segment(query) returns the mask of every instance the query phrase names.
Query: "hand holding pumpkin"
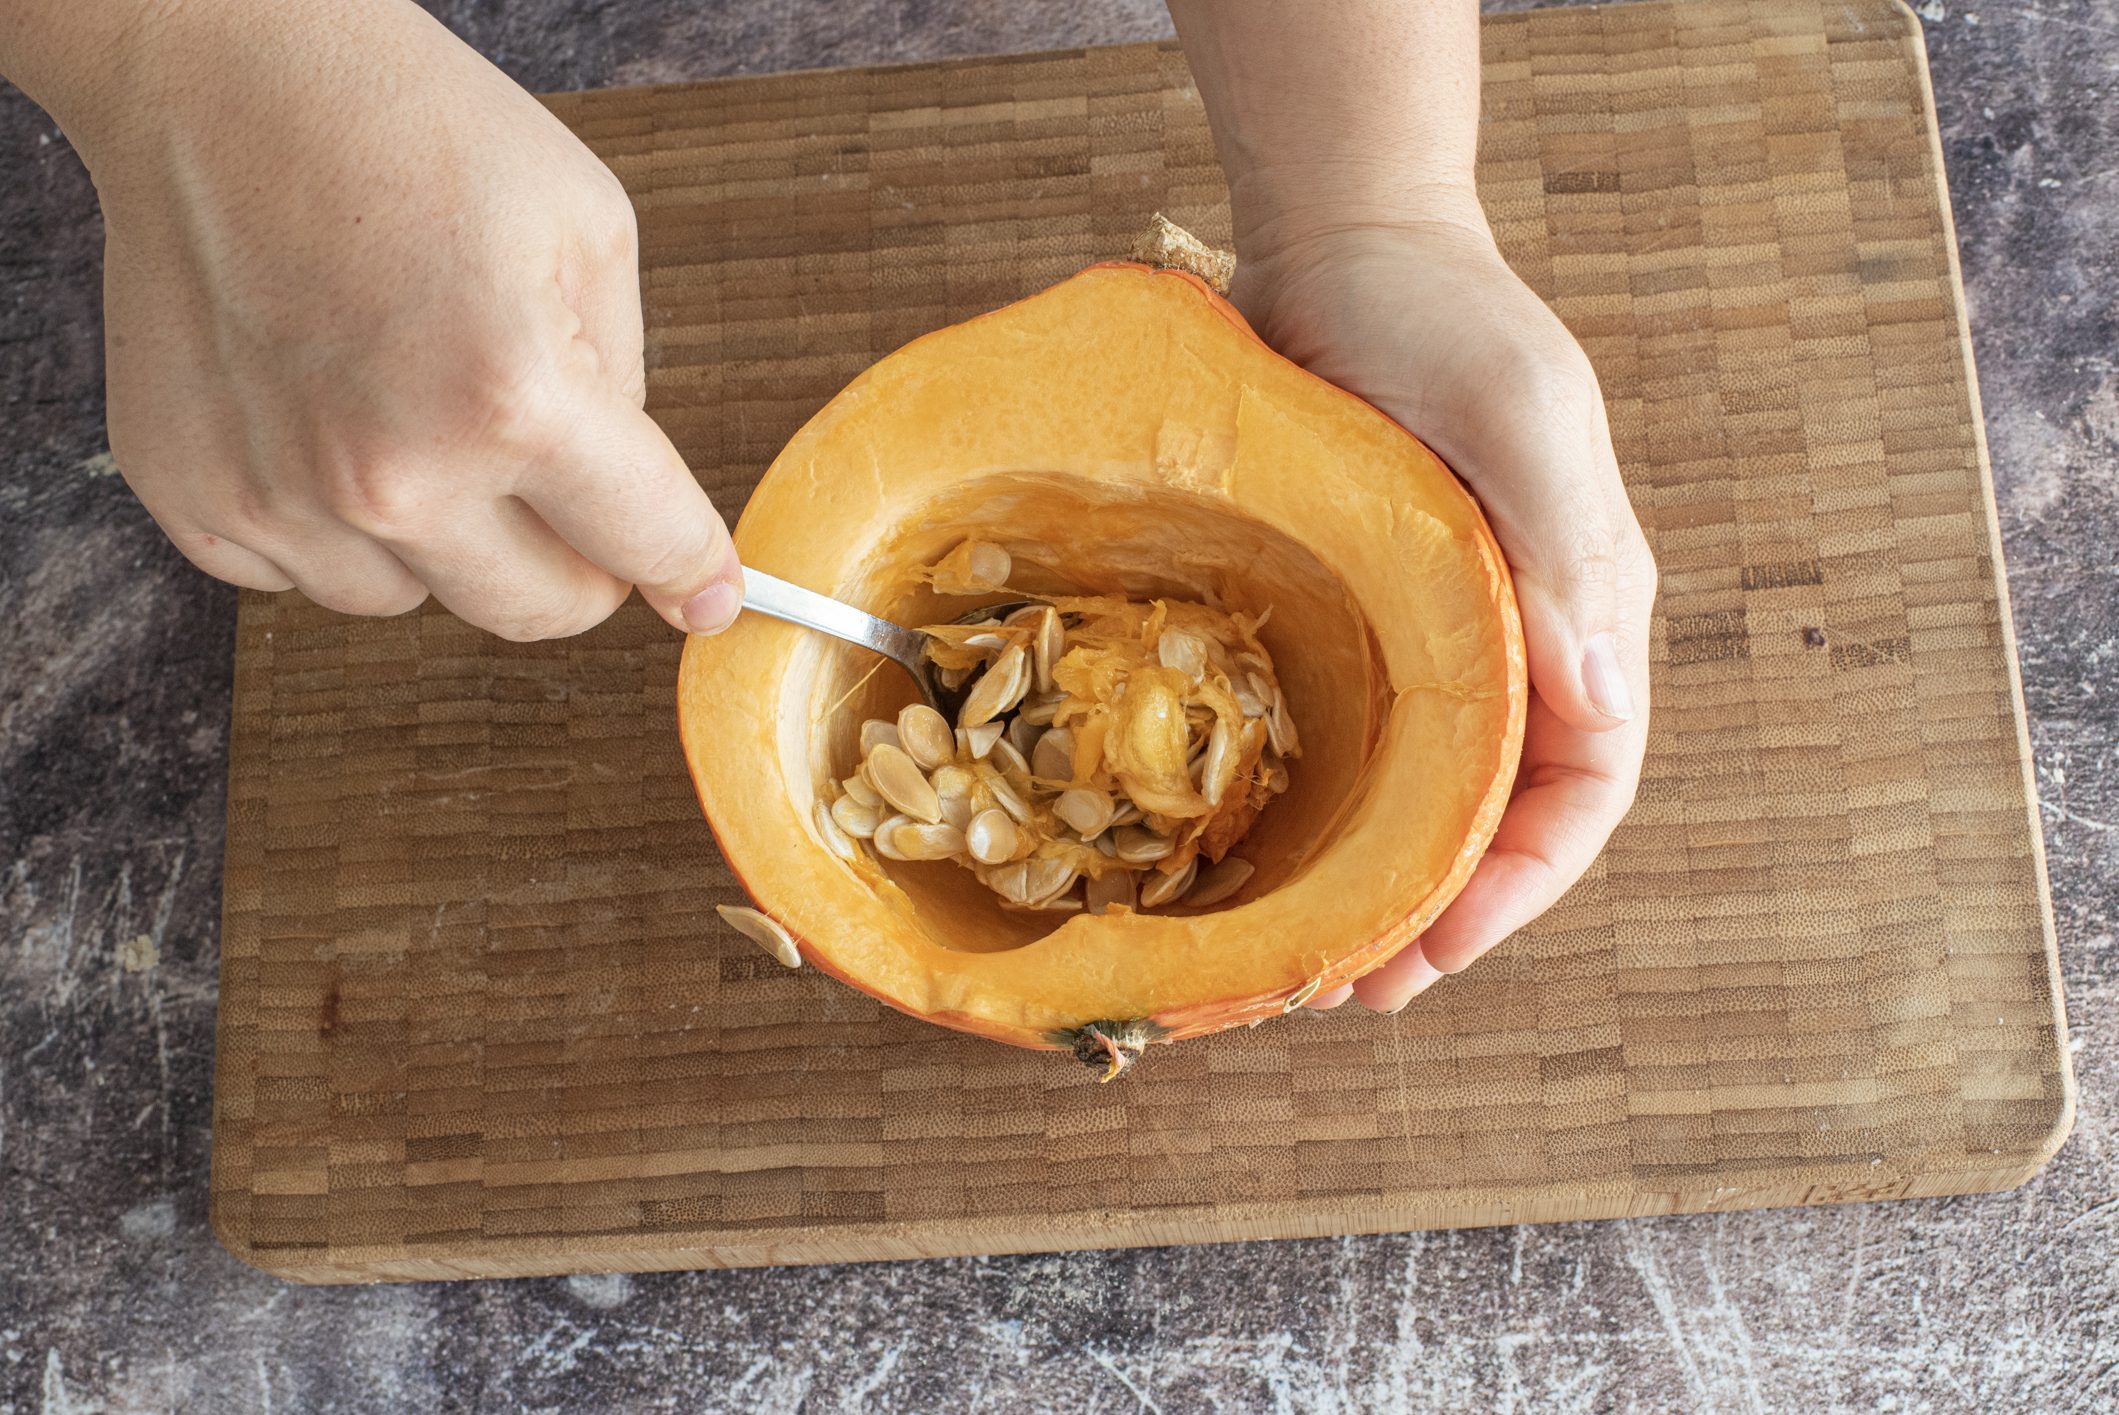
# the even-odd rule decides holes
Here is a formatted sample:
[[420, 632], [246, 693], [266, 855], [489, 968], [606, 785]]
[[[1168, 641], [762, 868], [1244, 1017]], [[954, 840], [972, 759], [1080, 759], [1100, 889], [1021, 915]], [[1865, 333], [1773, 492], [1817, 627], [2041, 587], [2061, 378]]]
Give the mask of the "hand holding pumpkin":
[[[1649, 623], [1656, 572], [1620, 479], [1594, 371], [1564, 326], [1506, 266], [1469, 200], [1434, 203], [1448, 217], [1417, 225], [1337, 227], [1247, 255], [1239, 267], [1236, 300], [1267, 340], [1289, 357], [1377, 406], [1432, 446], [1478, 495], [1514, 572], [1534, 690], [1516, 793], [1490, 849], [1463, 893], [1418, 942], [1351, 987], [1351, 994], [1377, 1010], [1394, 1010], [1445, 973], [1457, 971], [1550, 906], [1586, 871], [1633, 798], [1646, 739]], [[1350, 994], [1341, 988], [1311, 1005], [1334, 1006]]]
[[1279, 352], [1372, 403], [1431, 446], [1477, 494], [1514, 573], [1534, 691], [1514, 798], [1481, 865], [1454, 903], [1417, 942], [1352, 986], [1320, 994], [1310, 1005], [1332, 1007], [1351, 997], [1389, 1012], [1549, 908], [1589, 867], [1632, 799], [1646, 742], [1648, 628], [1655, 568], [1620, 481], [1601, 395], [1590, 363], [1565, 328], [1501, 259], [1475, 196], [1480, 44], [1477, 0], [1321, 0], [1295, 7], [1268, 0], [1170, 0], [1231, 187], [1238, 264], [1235, 303]]

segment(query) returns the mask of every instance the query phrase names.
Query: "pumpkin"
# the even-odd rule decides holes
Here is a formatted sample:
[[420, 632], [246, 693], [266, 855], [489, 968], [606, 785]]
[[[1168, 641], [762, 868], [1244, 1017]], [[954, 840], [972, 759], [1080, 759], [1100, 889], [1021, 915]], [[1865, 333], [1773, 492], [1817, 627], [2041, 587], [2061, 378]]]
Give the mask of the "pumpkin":
[[1009, 598], [1095, 596], [1213, 606], [1256, 628], [1302, 738], [1301, 756], [1234, 847], [1249, 869], [1210, 906], [1062, 913], [1010, 910], [958, 862], [875, 858], [831, 837], [831, 801], [871, 730], [914, 699], [906, 675], [856, 648], [755, 614], [685, 647], [679, 681], [680, 730], [690, 774], [724, 856], [761, 912], [744, 931], [915, 1017], [1021, 1046], [1068, 1050], [1112, 1076], [1147, 1047], [1270, 1018], [1378, 966], [1418, 936], [1459, 891], [1491, 838], [1511, 792], [1528, 691], [1519, 617], [1505, 562], [1477, 505], [1437, 456], [1380, 412], [1277, 355], [1198, 277], [1176, 270], [1109, 262], [1007, 307], [917, 339], [868, 369], [817, 413], [776, 458], [742, 514], [734, 540], [744, 562], [907, 624], [946, 622], [962, 612], [967, 546], [1005, 550]]

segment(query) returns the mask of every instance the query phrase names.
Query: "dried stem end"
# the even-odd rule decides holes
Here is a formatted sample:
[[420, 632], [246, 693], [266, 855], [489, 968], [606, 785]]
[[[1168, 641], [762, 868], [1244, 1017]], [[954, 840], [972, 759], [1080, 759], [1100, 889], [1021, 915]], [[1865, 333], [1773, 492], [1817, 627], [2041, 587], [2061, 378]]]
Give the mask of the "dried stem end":
[[1235, 253], [1211, 247], [1158, 212], [1152, 219], [1151, 227], [1136, 249], [1135, 255], [1141, 262], [1161, 268], [1174, 268], [1193, 275], [1205, 282], [1218, 294], [1227, 296], [1235, 273], [1236, 261]]
[[1048, 1034], [1050, 1040], [1071, 1050], [1076, 1059], [1100, 1073], [1099, 1081], [1105, 1084], [1124, 1073], [1142, 1054], [1148, 1045], [1168, 1038], [1168, 1029], [1149, 1019], [1135, 1018], [1120, 1020], [1098, 1020]]

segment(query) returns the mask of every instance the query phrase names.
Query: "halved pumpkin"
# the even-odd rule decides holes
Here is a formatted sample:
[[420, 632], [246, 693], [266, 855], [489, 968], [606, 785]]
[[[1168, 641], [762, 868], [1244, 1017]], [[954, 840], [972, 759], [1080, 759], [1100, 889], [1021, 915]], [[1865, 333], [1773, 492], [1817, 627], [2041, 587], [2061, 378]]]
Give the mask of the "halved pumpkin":
[[1489, 841], [1511, 791], [1528, 701], [1521, 630], [1506, 565], [1476, 504], [1434, 454], [1380, 412], [1276, 355], [1200, 280], [1174, 271], [1107, 263], [1006, 308], [918, 339], [864, 372], [796, 434], [757, 487], [734, 536], [744, 562], [911, 625], [950, 618], [965, 606], [936, 596], [923, 571], [969, 537], [1004, 546], [1014, 558], [1013, 591], [1199, 599], [1256, 616], [1304, 742], [1287, 791], [1255, 823], [1240, 848], [1256, 871], [1239, 893], [1210, 910], [1061, 916], [1013, 913], [955, 864], [841, 859], [818, 836], [814, 806], [858, 757], [857, 726], [912, 699], [909, 681], [858, 649], [755, 615], [685, 647], [679, 686], [682, 741], [701, 802], [728, 861], [754, 899], [821, 969], [914, 1016], [1022, 1046], [1069, 1049], [1113, 1073], [1142, 1047], [1256, 1021], [1375, 968], [1420, 934], [1460, 889]]

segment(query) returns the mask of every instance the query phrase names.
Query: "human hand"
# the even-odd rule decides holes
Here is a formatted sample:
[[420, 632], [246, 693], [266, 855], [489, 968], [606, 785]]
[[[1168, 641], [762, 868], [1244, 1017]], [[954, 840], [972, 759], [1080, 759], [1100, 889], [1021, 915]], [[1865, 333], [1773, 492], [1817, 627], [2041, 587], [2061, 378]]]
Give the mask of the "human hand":
[[89, 164], [105, 208], [109, 434], [117, 466], [181, 552], [214, 576], [263, 590], [297, 588], [322, 605], [354, 614], [401, 614], [432, 594], [466, 621], [519, 641], [573, 634], [606, 618], [634, 585], [671, 624], [703, 632], [724, 627], [740, 605], [740, 574], [725, 526], [669, 441], [646, 414], [633, 208], [613, 175], [536, 101], [407, 0], [237, 0], [213, 5], [142, 7], [95, 82], [123, 73], [122, 94], [53, 104]]
[[1458, 971], [1551, 906], [1587, 870], [1633, 799], [1647, 737], [1649, 622], [1657, 576], [1620, 479], [1598, 383], [1586, 356], [1555, 315], [1508, 269], [1467, 193], [1438, 201], [1434, 221], [1326, 228], [1274, 238], [1241, 255], [1233, 298], [1266, 340], [1288, 357], [1379, 407], [1433, 448], [1478, 496], [1511, 567], [1522, 613], [1533, 693], [1515, 792], [1488, 851], [1458, 898], [1422, 936], [1373, 973], [1310, 1003], [1329, 1008], [1354, 996], [1374, 1010], [1394, 1011], [1445, 974]]

